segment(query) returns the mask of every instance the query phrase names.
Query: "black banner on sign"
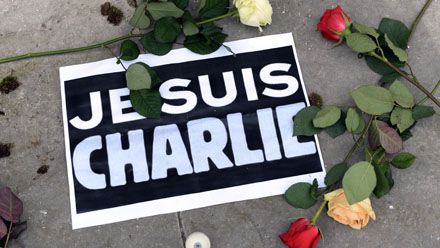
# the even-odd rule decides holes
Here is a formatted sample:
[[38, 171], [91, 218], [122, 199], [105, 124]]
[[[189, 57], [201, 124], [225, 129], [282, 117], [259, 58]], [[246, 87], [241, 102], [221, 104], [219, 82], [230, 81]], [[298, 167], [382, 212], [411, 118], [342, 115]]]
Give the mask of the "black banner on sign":
[[134, 112], [129, 101], [124, 72], [111, 60], [62, 68], [61, 73], [68, 167], [72, 205], [73, 227], [76, 228], [177, 211], [235, 201], [256, 198], [283, 193], [290, 184], [299, 181], [311, 181], [316, 178], [322, 181], [324, 173], [318, 142], [314, 137], [293, 137], [293, 118], [307, 103], [306, 94], [296, 57], [291, 33], [232, 42], [228, 44], [237, 55], [233, 56], [226, 51], [220, 51], [208, 56], [195, 55], [184, 49], [173, 50], [170, 54], [160, 57], [145, 55], [139, 59], [152, 66], [162, 81], [158, 88], [163, 99], [161, 119], [147, 119]]

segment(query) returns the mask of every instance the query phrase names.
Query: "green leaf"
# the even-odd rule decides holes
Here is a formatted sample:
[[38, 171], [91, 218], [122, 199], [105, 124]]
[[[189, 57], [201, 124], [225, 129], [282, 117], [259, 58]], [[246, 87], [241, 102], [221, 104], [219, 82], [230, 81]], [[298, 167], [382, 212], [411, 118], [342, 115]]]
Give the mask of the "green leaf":
[[374, 57], [370, 56], [365, 56], [365, 59], [367, 64], [370, 69], [377, 73], [381, 75], [388, 75], [394, 73], [395, 71], [390, 67], [386, 64], [380, 60]]
[[227, 36], [226, 34], [222, 33], [222, 29], [216, 26], [212, 25], [204, 26], [200, 33], [196, 34], [197, 35], [186, 36], [184, 43], [184, 46], [190, 50], [195, 53], [202, 54], [209, 54], [217, 50], [221, 47]]
[[189, 36], [197, 34], [199, 31], [199, 29], [195, 22], [191, 21], [185, 21], [183, 24], [183, 31], [185, 35], [185, 36]]
[[342, 111], [341, 112], [341, 116], [339, 120], [333, 125], [329, 127], [325, 128], [325, 132], [330, 136], [333, 138], [335, 138], [345, 133], [346, 129], [344, 121], [345, 119], [346, 114]]
[[142, 90], [130, 90], [130, 100], [133, 107], [136, 112], [143, 116], [150, 118], [159, 118], [161, 113], [161, 99], [159, 91], [147, 89]]
[[365, 153], [365, 160], [373, 164], [379, 164], [384, 157], [385, 155], [385, 150], [381, 147], [380, 147], [374, 151], [373, 151], [367, 146], [366, 146], [364, 151]]
[[394, 73], [387, 74], [382, 76], [380, 80], [378, 80], [382, 83], [387, 84], [391, 84], [395, 81], [400, 78], [400, 74], [396, 73], [398, 72], [392, 72]]
[[154, 37], [154, 33], [155, 32], [151, 31], [150, 32], [144, 35], [140, 40], [140, 42], [145, 50], [153, 54], [161, 56], [167, 54], [172, 48], [173, 44], [172, 42], [166, 43], [161, 43], [156, 41]]
[[405, 108], [410, 108], [414, 106], [414, 97], [411, 92], [404, 84], [397, 80], [390, 86], [390, 91], [392, 95], [394, 100], [401, 106]]
[[318, 107], [314, 106], [310, 106], [304, 108], [297, 113], [293, 120], [294, 122], [294, 136], [312, 136], [315, 134], [319, 133], [322, 129], [316, 128], [313, 124], [313, 120], [316, 115], [320, 110]]
[[206, 2], [206, 0], [200, 0], [199, 7], [198, 5], [197, 12], [198, 12], [205, 6]]
[[399, 134], [403, 141], [405, 141], [411, 138], [412, 136], [413, 138], [413, 136], [410, 130], [408, 129], [403, 132]]
[[151, 78], [151, 88], [157, 88], [157, 87], [159, 84], [161, 80], [158, 76], [155, 71], [146, 64], [144, 63], [140, 63], [145, 67], [146, 67], [148, 71]]
[[127, 68], [126, 77], [127, 85], [130, 90], [150, 89], [151, 87], [152, 82], [151, 81], [151, 77], [148, 70], [143, 64], [144, 63], [136, 63], [131, 65]]
[[374, 28], [358, 23], [354, 22], [353, 25], [361, 34], [366, 34], [375, 37], [376, 39], [379, 38], [380, 34]]
[[405, 62], [408, 60], [408, 56], [405, 50], [402, 49], [394, 44], [389, 38], [387, 34], [385, 34], [385, 40], [388, 46], [398, 58], [401, 62]]
[[148, 12], [150, 13], [154, 20], [158, 20], [164, 17], [171, 17], [178, 18], [182, 16], [184, 12], [184, 11], [180, 9], [172, 2], [150, 2], [152, 3], [148, 3], [147, 8]]
[[399, 154], [392, 159], [391, 164], [395, 167], [401, 169], [405, 169], [410, 167], [414, 162], [416, 158], [416, 156], [410, 153], [404, 152]]
[[130, 25], [137, 28], [144, 29], [148, 28], [150, 25], [150, 20], [146, 14], [146, 10], [145, 9], [147, 5], [147, 3], [141, 3], [136, 9], [132, 17], [129, 22]]
[[318, 112], [313, 120], [313, 125], [318, 128], [323, 128], [331, 126], [337, 122], [340, 119], [341, 115], [341, 111], [338, 107], [332, 106], [327, 106], [329, 107], [324, 107]]
[[394, 184], [392, 177], [390, 164], [387, 162], [383, 162], [385, 163], [378, 164], [374, 164], [374, 169], [376, 176], [377, 182], [376, 186], [373, 191], [377, 198], [380, 198], [385, 195], [389, 193]]
[[313, 198], [311, 193], [314, 186], [308, 183], [304, 183], [302, 182], [293, 185], [286, 191], [285, 196], [286, 201], [292, 206], [296, 208], [307, 209], [313, 206], [317, 201], [317, 199]]
[[361, 53], [365, 53], [373, 51], [377, 48], [377, 44], [367, 35], [359, 33], [353, 33], [347, 36], [346, 37], [347, 45], [356, 52]]
[[208, 19], [223, 15], [227, 13], [229, 9], [229, 0], [206, 0], [202, 2], [201, 3], [201, 8], [199, 11], [198, 17], [201, 19]]
[[140, 53], [140, 51], [136, 43], [131, 40], [126, 40], [121, 43], [120, 52], [121, 52], [120, 59], [127, 61], [133, 60], [137, 59]]
[[[360, 115], [357, 110], [354, 108], [351, 109], [355, 111], [355, 112], [350, 111], [350, 117], [345, 118], [344, 123], [344, 124], [349, 132], [355, 134], [359, 134], [363, 132], [366, 125], [364, 120], [361, 113]], [[348, 127], [350, 127], [350, 130], [348, 130]], [[357, 128], [355, 128], [356, 126], [357, 124]]]
[[207, 37], [212, 37], [212, 36], [217, 34], [222, 33], [222, 28], [217, 26], [213, 24], [206, 24], [202, 26], [201, 34], [202, 34]]
[[354, 204], [368, 198], [373, 191], [375, 187], [377, 182], [375, 173], [374, 168], [370, 163], [365, 161], [361, 161], [350, 167], [345, 174], [343, 178], [343, 187], [347, 200], [350, 205]]
[[361, 134], [366, 126], [364, 119], [362, 117], [361, 115], [360, 124], [357, 129], [352, 133], [356, 134]]
[[383, 18], [379, 26], [379, 30], [381, 33], [386, 34], [393, 43], [402, 49], [406, 50], [407, 49], [408, 41], [410, 33], [410, 30], [401, 22], [400, 21], [387, 18]]
[[[196, 22], [193, 17], [189, 11], [185, 11], [182, 17], [183, 27], [183, 31], [185, 35], [185, 36], [189, 36], [197, 34], [200, 30]], [[221, 33], [221, 28], [220, 31]]]
[[358, 107], [363, 111], [369, 114], [374, 115], [380, 115], [389, 112], [393, 109], [394, 105], [394, 101], [390, 91], [382, 87], [377, 86], [373, 85], [364, 85], [354, 90], [351, 94]]
[[391, 116], [390, 120], [393, 125], [397, 125], [398, 128], [400, 132], [401, 133], [413, 125], [415, 121], [414, 120], [412, 116], [412, 111], [409, 109], [405, 109], [400, 107], [396, 107], [391, 114]]
[[332, 167], [327, 173], [324, 181], [326, 185], [326, 186], [330, 186], [336, 183], [342, 179], [345, 173], [348, 169], [348, 165], [345, 163], [341, 163]]
[[310, 193], [311, 197], [316, 200], [318, 199], [321, 194], [318, 189], [318, 182], [316, 178], [313, 180], [312, 187]]
[[359, 127], [363, 121], [362, 122], [361, 117], [356, 110], [357, 109], [351, 108], [349, 108], [347, 114], [347, 116], [345, 120], [345, 124], [348, 132], [353, 133], [355, 133], [359, 128]]
[[172, 2], [180, 9], [183, 10], [187, 8], [189, 1], [190, 0], [169, 0]]
[[430, 117], [434, 115], [435, 114], [435, 110], [430, 106], [420, 105], [416, 105], [413, 109], [412, 116], [415, 121], [416, 119], [416, 121], [421, 119]]
[[384, 121], [382, 122], [387, 122], [387, 123], [389, 122], [391, 113], [387, 113], [377, 116], [377, 120]]
[[181, 31], [181, 29], [180, 25], [175, 18], [171, 17], [163, 17], [155, 23], [154, 36], [155, 40], [162, 43], [170, 43], [175, 42]]
[[368, 135], [368, 139], [370, 146], [374, 149], [380, 146], [384, 148], [387, 153], [391, 154], [399, 152], [402, 148], [403, 142], [401, 138], [397, 132], [392, 128], [388, 126], [388, 124], [382, 121], [374, 120], [371, 125], [369, 131]]

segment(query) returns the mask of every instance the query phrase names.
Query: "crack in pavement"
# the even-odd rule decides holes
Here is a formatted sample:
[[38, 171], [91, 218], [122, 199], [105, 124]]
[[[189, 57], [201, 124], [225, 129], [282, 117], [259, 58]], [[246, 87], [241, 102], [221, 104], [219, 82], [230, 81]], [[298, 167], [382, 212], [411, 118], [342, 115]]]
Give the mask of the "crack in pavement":
[[185, 233], [182, 220], [180, 213], [181, 212], [177, 212], [176, 215], [176, 216], [178, 220], [178, 224], [180, 232], [180, 234], [182, 242], [182, 247], [185, 248]]

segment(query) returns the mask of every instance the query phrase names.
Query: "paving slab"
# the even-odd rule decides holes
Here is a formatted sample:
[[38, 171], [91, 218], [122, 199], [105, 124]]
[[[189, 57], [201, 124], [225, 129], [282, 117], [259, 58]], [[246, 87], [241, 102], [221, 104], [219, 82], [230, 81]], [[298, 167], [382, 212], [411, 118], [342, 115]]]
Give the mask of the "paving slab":
[[[71, 226], [61, 109], [58, 67], [95, 61], [111, 57], [108, 51], [99, 49], [88, 52], [22, 61], [0, 66], [0, 77], [7, 76], [12, 69], [21, 82], [20, 88], [9, 95], [0, 95], [0, 110], [5, 111], [5, 116], [0, 116], [0, 142], [14, 142], [11, 157], [0, 159], [0, 185], [9, 185], [23, 199], [25, 206], [24, 219], [28, 221], [28, 229], [16, 240], [11, 243], [11, 247], [160, 247], [183, 248], [181, 237], [195, 231], [203, 231], [210, 237], [214, 248], [243, 247], [263, 248], [284, 247], [276, 235], [286, 230], [290, 222], [299, 217], [312, 215], [315, 209], [305, 210], [292, 209], [280, 196], [227, 204], [183, 212], [179, 215], [170, 214], [71, 231]], [[328, 1], [271, 0], [274, 9], [273, 24], [260, 33], [255, 29], [242, 26], [235, 19], [220, 22], [231, 40], [289, 32], [293, 32], [307, 90], [321, 94], [326, 104], [345, 105], [352, 104], [348, 92], [358, 85], [376, 82], [380, 77], [368, 69], [364, 61], [343, 46], [334, 48], [314, 30], [323, 10], [340, 4], [358, 22], [376, 26], [382, 17], [401, 19], [409, 26], [425, 2], [421, 0], [394, 0], [390, 1], [362, 0]], [[440, 168], [439, 154], [440, 124], [438, 115], [420, 123], [414, 130], [414, 137], [406, 143], [404, 149], [418, 155], [416, 162], [410, 169], [403, 171], [396, 170], [394, 176], [396, 183], [390, 194], [379, 200], [372, 199], [377, 218], [362, 231], [356, 231], [330, 220], [325, 214], [321, 216], [318, 223], [325, 237], [318, 247], [440, 247], [440, 196], [439, 192]], [[122, 9], [126, 17], [120, 26], [111, 26], [100, 14], [100, 5], [105, 1], [71, 0], [62, 1], [48, 0], [0, 0], [0, 57], [16, 55], [28, 52], [82, 46], [125, 34], [130, 30], [126, 20], [134, 10], [123, 0], [110, 0], [118, 7]], [[420, 81], [425, 82], [432, 88], [439, 78], [440, 36], [440, 1], [434, 0], [410, 43], [409, 53], [410, 61]], [[341, 161], [353, 142], [348, 134], [333, 140], [323, 133], [319, 135], [324, 159], [327, 168]], [[49, 172], [38, 176], [37, 169], [43, 165], [49, 165]], [[423, 95], [417, 92], [418, 99]]]

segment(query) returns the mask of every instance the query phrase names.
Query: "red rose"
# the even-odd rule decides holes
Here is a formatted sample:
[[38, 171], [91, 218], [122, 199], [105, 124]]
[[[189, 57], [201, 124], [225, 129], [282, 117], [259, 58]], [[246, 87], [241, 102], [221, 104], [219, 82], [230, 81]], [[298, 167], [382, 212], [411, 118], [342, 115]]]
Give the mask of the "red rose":
[[320, 234], [319, 229], [315, 226], [310, 224], [309, 220], [304, 218], [300, 218], [291, 224], [287, 232], [284, 233], [279, 236], [282, 241], [290, 248], [315, 248], [320, 240]]
[[320, 31], [323, 37], [331, 41], [337, 42], [341, 40], [341, 38], [351, 33], [350, 29], [350, 25], [352, 22], [351, 18], [345, 14], [341, 7], [339, 5], [334, 9], [327, 9], [322, 16], [317, 26], [317, 30]]

